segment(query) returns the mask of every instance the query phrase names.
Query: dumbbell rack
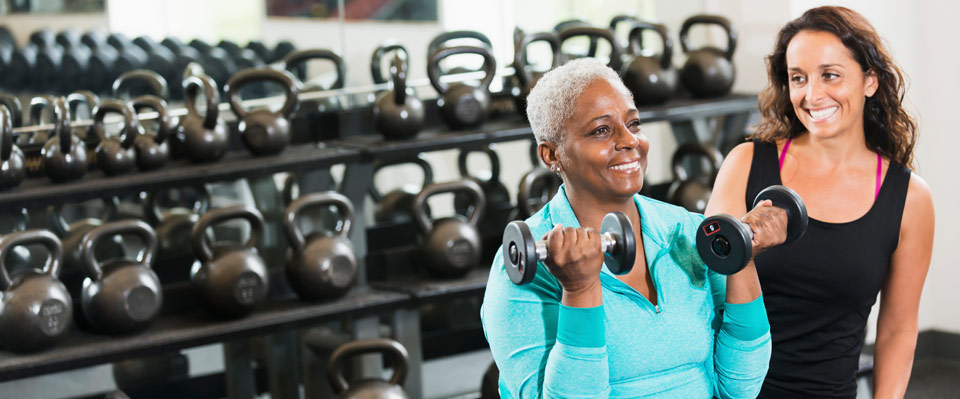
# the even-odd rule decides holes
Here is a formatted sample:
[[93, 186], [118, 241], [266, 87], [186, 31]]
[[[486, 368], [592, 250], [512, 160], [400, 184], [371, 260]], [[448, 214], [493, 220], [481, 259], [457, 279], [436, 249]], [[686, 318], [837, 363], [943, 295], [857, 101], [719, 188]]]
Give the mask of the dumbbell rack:
[[[423, 397], [422, 353], [419, 306], [457, 298], [482, 296], [489, 271], [486, 267], [474, 270], [462, 279], [440, 280], [415, 276], [368, 282], [364, 271], [368, 257], [378, 256], [377, 251], [397, 245], [413, 252], [409, 242], [367, 242], [382, 226], [367, 226], [363, 217], [357, 217], [351, 236], [361, 268], [358, 285], [342, 299], [317, 303], [302, 302], [291, 296], [272, 298], [250, 316], [238, 320], [220, 321], [198, 311], [166, 312], [146, 332], [121, 337], [74, 331], [59, 345], [42, 353], [23, 355], [0, 352], [0, 382], [138, 357], [155, 355], [224, 341], [227, 392], [230, 397], [253, 397], [256, 392], [247, 340], [262, 335], [279, 347], [290, 349], [267, 363], [287, 366], [268, 369], [270, 390], [274, 398], [295, 397], [299, 394], [299, 368], [297, 336], [289, 332], [338, 320], [352, 323], [353, 338], [378, 337], [380, 316], [390, 315], [394, 337], [409, 349], [411, 364], [405, 387], [412, 397]], [[303, 172], [302, 194], [332, 188], [323, 183], [311, 185], [309, 175], [338, 164], [346, 166], [340, 191], [352, 201], [357, 215], [364, 215], [364, 197], [372, 181], [373, 161], [412, 156], [423, 152], [478, 147], [491, 143], [533, 139], [529, 125], [514, 113], [489, 122], [478, 129], [452, 132], [439, 128], [428, 129], [409, 141], [386, 141], [378, 134], [359, 134], [312, 144], [294, 145], [277, 156], [257, 158], [244, 151], [232, 152], [218, 162], [203, 165], [174, 160], [161, 170], [109, 177], [93, 171], [77, 182], [55, 185], [44, 179], [29, 179], [16, 189], [0, 193], [0, 209], [32, 207], [194, 184], [246, 178], [252, 186], [271, 183], [271, 175], [278, 172]], [[756, 109], [757, 95], [735, 94], [718, 99], [702, 100], [677, 100], [662, 106], [640, 108], [640, 118], [645, 122], [670, 121], [679, 141], [695, 140], [724, 143], [744, 131], [750, 113]], [[164, 287], [165, 297], [175, 298], [190, 288], [184, 283]], [[417, 237], [414, 225], [389, 227], [414, 233], [392, 236]], [[723, 125], [712, 130], [708, 120], [723, 115]], [[263, 204], [256, 198], [258, 207], [272, 206], [267, 198]], [[308, 397], [322, 397], [323, 393], [307, 391]], [[274, 267], [274, 281], [283, 279]], [[494, 248], [483, 249], [492, 257]], [[364, 369], [380, 367], [364, 364]], [[324, 377], [309, 375], [303, 379]]]

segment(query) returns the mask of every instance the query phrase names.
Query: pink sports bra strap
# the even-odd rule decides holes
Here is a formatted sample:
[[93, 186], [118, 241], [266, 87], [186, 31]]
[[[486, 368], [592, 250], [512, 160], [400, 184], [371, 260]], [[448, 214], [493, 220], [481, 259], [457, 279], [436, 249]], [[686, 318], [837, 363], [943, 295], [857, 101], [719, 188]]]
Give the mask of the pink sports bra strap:
[[[882, 156], [877, 152], [877, 169], [876, 173], [875, 196], [875, 202], [878, 197], [881, 188], [882, 178]], [[791, 143], [792, 139], [788, 139], [785, 143], [781, 153], [779, 157], [779, 170], [782, 171], [782, 167], [784, 162], [787, 151]]]

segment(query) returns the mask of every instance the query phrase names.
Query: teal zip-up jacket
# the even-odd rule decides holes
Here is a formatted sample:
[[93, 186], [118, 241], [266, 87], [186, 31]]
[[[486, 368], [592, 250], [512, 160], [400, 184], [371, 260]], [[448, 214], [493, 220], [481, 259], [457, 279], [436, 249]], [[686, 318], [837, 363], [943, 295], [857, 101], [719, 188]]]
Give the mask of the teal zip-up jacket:
[[[507, 276], [500, 247], [493, 262], [481, 310], [482, 324], [499, 370], [501, 398], [756, 398], [768, 368], [771, 346], [768, 321], [761, 297], [747, 304], [725, 304], [725, 277], [709, 270], [700, 260], [695, 247], [695, 232], [704, 216], [636, 194], [635, 201], [641, 216], [641, 228], [644, 250], [658, 298], [657, 307], [630, 286], [620, 281], [604, 265], [601, 277], [603, 305], [595, 308], [574, 308], [561, 305], [561, 285], [540, 262], [534, 282], [522, 286], [514, 285]], [[545, 207], [526, 221], [537, 240], [558, 223], [566, 227], [580, 227], [562, 187]]]

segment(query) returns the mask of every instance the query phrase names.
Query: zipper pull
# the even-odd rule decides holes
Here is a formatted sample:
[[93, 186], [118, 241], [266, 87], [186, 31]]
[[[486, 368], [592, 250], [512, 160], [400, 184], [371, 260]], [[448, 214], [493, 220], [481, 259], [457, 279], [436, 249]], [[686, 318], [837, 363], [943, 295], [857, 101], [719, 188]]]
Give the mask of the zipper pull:
[[658, 303], [656, 306], [655, 304], [656, 313], [659, 314], [661, 313], [661, 309]]

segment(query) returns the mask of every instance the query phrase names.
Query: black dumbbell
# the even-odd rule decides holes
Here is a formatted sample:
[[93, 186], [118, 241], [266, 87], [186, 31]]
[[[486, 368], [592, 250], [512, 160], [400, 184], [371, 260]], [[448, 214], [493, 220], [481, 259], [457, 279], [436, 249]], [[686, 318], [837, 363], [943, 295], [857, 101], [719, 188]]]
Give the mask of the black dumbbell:
[[[752, 245], [753, 232], [750, 226], [736, 218], [726, 214], [719, 214], [707, 218], [701, 223], [696, 234], [696, 244], [699, 255], [705, 264], [718, 273], [726, 275], [735, 273], [743, 269], [751, 259], [753, 250]], [[804, 234], [808, 224], [808, 218], [805, 206], [799, 195], [790, 188], [779, 185], [775, 185], [766, 188], [757, 195], [754, 202], [754, 208], [760, 201], [771, 200], [774, 206], [785, 210], [788, 218], [787, 235], [784, 245], [794, 242]]]
[[[513, 221], [508, 224], [503, 233], [502, 257], [506, 263], [506, 270], [511, 280], [516, 284], [526, 284], [532, 281], [536, 274], [537, 264], [546, 259], [548, 241], [535, 241], [529, 227], [523, 221]], [[601, 243], [604, 254], [604, 263], [611, 272], [618, 275], [626, 274], [632, 270], [636, 257], [636, 244], [633, 225], [623, 212], [610, 212], [604, 216], [600, 227]]]
[[64, 47], [64, 53], [62, 59], [60, 68], [61, 82], [61, 90], [65, 92], [70, 92], [81, 89], [91, 89], [91, 85], [88, 76], [91, 53], [90, 49], [82, 44], [69, 47]]
[[36, 46], [32, 44], [28, 44], [18, 49], [12, 53], [10, 61], [4, 73], [7, 83], [8, 88], [14, 91], [19, 90], [27, 90], [32, 89], [33, 80], [38, 50]]

